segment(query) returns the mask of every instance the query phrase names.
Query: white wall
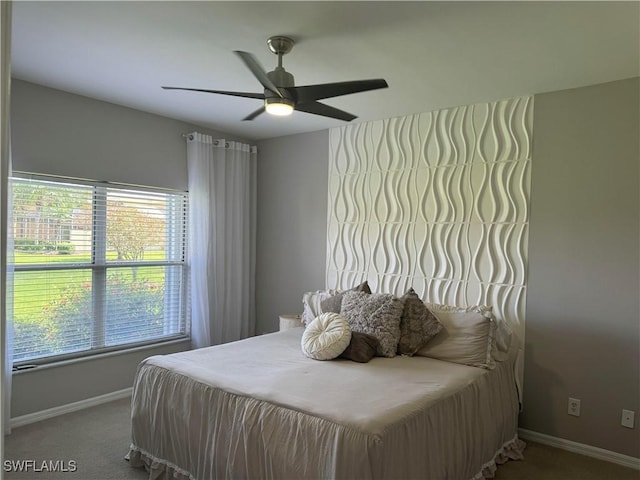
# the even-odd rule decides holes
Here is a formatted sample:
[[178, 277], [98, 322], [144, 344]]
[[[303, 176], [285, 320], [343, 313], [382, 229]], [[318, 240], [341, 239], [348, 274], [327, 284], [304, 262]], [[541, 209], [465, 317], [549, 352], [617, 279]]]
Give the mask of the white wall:
[[427, 302], [463, 306], [492, 304], [496, 317], [509, 321], [520, 340], [524, 335], [528, 225], [533, 109], [533, 96], [508, 99], [335, 128], [330, 132], [329, 209], [327, 276], [328, 288], [348, 289], [367, 279], [374, 291], [402, 295], [411, 287]]
[[[186, 144], [181, 134], [197, 130], [219, 138], [236, 139], [220, 133], [178, 121], [13, 79], [11, 101], [12, 157], [14, 170], [58, 175], [187, 190]], [[141, 359], [149, 355], [169, 353], [190, 348], [188, 342], [133, 352], [86, 359], [58, 366], [28, 370], [14, 375], [12, 395], [12, 417], [24, 415], [131, 387], [137, 365]]]

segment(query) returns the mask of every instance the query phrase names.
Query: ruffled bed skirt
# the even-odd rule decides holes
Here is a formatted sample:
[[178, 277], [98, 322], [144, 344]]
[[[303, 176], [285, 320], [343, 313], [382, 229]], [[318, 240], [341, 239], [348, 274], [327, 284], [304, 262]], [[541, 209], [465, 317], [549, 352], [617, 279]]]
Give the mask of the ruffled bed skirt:
[[[131, 445], [129, 453], [125, 457], [130, 463], [132, 467], [140, 468], [144, 467], [149, 473], [149, 480], [195, 480], [195, 478], [188, 472], [171, 463], [155, 457]], [[521, 460], [524, 458], [525, 442], [516, 437], [504, 444], [502, 448], [497, 452], [492, 460], [483, 465], [481, 471], [471, 480], [493, 479], [498, 466], [503, 464], [510, 460]]]
[[125, 457], [131, 467], [138, 468], [144, 467], [149, 474], [149, 480], [195, 480], [195, 478], [188, 472], [162, 459], [157, 458], [131, 445], [129, 453]]
[[492, 460], [483, 465], [481, 470], [477, 475], [473, 477], [473, 480], [488, 479], [493, 479], [498, 466], [503, 464], [510, 460], [522, 460], [524, 457], [524, 451], [527, 444], [516, 436], [516, 437], [504, 444], [502, 448], [497, 452]]

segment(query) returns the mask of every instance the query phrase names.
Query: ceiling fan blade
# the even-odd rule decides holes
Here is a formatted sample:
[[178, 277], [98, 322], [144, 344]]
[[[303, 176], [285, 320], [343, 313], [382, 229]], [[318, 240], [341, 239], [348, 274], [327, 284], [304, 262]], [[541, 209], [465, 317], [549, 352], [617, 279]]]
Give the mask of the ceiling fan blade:
[[261, 114], [265, 111], [265, 107], [263, 106], [261, 107], [250, 114], [244, 118], [243, 117], [243, 121], [248, 121], [252, 120]]
[[161, 88], [169, 90], [180, 90], [201, 92], [219, 94], [249, 98], [261, 99], [264, 100], [264, 94], [259, 93], [241, 92], [226, 91], [216, 90], [200, 89], [190, 88], [172, 87], [162, 86]]
[[300, 111], [346, 121], [350, 121], [358, 117], [357, 116], [330, 106], [314, 101], [312, 102], [300, 103], [296, 104], [295, 110]]
[[243, 61], [262, 85], [265, 88], [277, 94], [280, 98], [284, 97], [276, 85], [270, 79], [265, 71], [253, 55], [247, 52], [241, 51], [234, 51]]
[[387, 88], [389, 84], [383, 79], [372, 79], [366, 80], [341, 82], [304, 86], [294, 87], [289, 90], [294, 91], [298, 102], [306, 102], [318, 100], [350, 94], [383, 88]]

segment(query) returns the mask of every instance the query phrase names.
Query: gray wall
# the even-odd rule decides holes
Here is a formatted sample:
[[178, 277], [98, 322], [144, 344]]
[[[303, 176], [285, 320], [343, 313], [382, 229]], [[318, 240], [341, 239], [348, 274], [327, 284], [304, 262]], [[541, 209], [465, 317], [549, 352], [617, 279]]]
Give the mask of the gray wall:
[[[137, 184], [187, 190], [186, 143], [180, 134], [197, 130], [220, 138], [237, 139], [220, 133], [178, 121], [13, 79], [11, 100], [12, 158], [14, 170]], [[81, 360], [54, 367], [38, 368], [14, 374], [11, 409], [13, 417], [24, 415], [131, 387], [137, 364], [146, 356], [189, 349], [189, 341], [178, 344]]]
[[256, 288], [257, 334], [278, 330], [278, 315], [283, 314], [296, 314], [302, 312], [302, 296], [304, 292], [325, 288], [326, 240], [327, 236], [328, 130], [261, 141], [258, 145], [258, 187]]
[[186, 146], [181, 134], [196, 131], [231, 140], [244, 140], [194, 125], [26, 82], [13, 79], [11, 100], [12, 158], [14, 170], [60, 175], [102, 181], [108, 181], [187, 190]]
[[11, 410], [11, 417], [14, 418], [122, 390], [132, 386], [137, 366], [143, 359], [153, 355], [173, 353], [189, 349], [190, 341], [153, 346], [93, 357], [88, 357], [80, 361], [73, 361], [41, 367], [16, 373], [13, 376]]
[[[640, 162], [639, 139], [639, 78], [535, 96], [534, 135], [529, 252], [529, 285], [526, 316], [524, 408], [520, 424], [523, 428], [640, 458], [640, 379], [639, 188]], [[622, 408], [636, 411], [636, 428], [632, 430], [620, 425]], [[569, 396], [581, 399], [581, 417], [566, 415]]]
[[166, 187], [187, 190], [185, 143], [180, 134], [186, 126], [177, 121], [21, 81], [15, 79], [12, 84], [12, 158], [14, 170], [54, 174], [65, 176]]

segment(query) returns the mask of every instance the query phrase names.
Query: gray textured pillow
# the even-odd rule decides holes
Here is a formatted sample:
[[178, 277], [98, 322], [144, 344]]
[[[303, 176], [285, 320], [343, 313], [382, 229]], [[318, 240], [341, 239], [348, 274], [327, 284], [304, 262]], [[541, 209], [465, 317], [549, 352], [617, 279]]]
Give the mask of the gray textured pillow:
[[431, 339], [441, 331], [442, 325], [440, 322], [425, 305], [412, 288], [401, 297], [404, 301], [404, 308], [400, 323], [400, 329], [401, 333], [398, 345], [398, 354], [412, 356], [425, 345]]
[[371, 335], [359, 332], [352, 332], [350, 343], [340, 356], [340, 358], [345, 358], [356, 362], [365, 363], [369, 362], [376, 354], [379, 343], [378, 339]]
[[380, 343], [377, 349], [377, 355], [387, 357], [395, 357], [400, 337], [400, 320], [403, 310], [403, 301], [390, 294], [367, 294], [363, 292], [349, 291], [344, 294], [342, 302], [341, 313], [347, 320], [352, 331], [370, 334], [376, 338]]
[[332, 296], [321, 301], [321, 311], [326, 312], [341, 313], [341, 308], [342, 302], [344, 295], [347, 291], [358, 291], [366, 293], [371, 295], [371, 290], [368, 284], [368, 281], [366, 281], [349, 290], [339, 292]]

